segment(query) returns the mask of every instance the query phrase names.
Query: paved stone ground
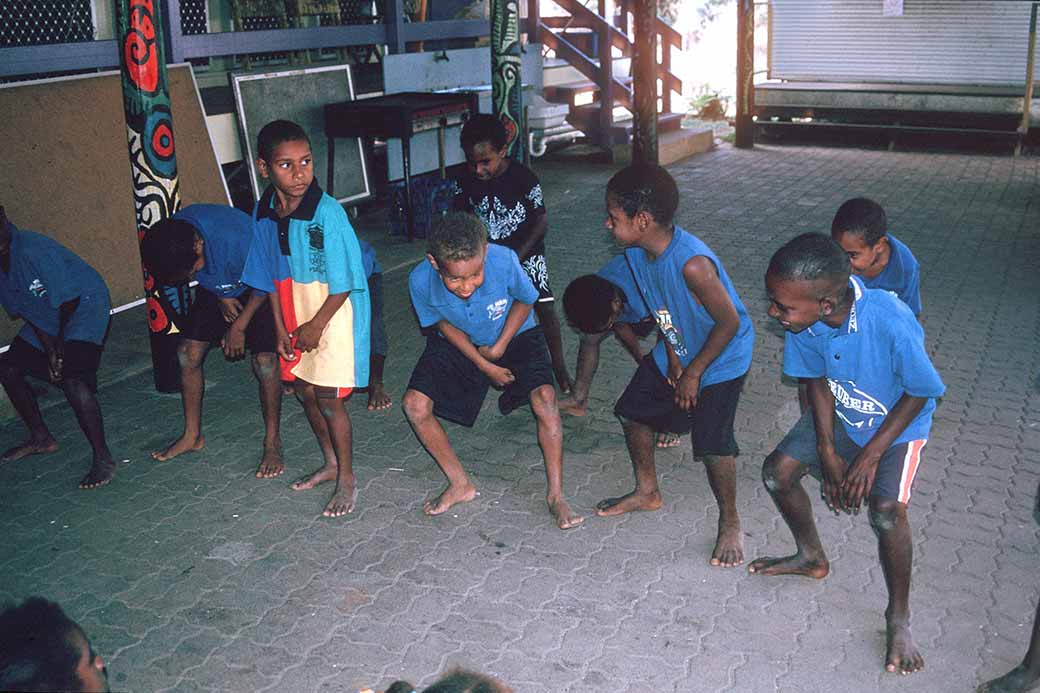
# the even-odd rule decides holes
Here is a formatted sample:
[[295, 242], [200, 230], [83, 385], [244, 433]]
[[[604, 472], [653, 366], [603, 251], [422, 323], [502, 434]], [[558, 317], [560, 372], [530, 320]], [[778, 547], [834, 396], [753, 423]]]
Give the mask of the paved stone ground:
[[[804, 230], [827, 230], [835, 208], [850, 195], [870, 195], [886, 205], [893, 229], [921, 259], [928, 345], [949, 388], [939, 409], [911, 506], [916, 548], [913, 599], [915, 634], [928, 659], [925, 672], [906, 678], [882, 673], [884, 584], [867, 518], [817, 515], [834, 571], [823, 581], [762, 577], [707, 566], [717, 512], [703, 472], [686, 447], [658, 454], [666, 506], [659, 512], [614, 519], [590, 518], [584, 528], [563, 534], [552, 526], [543, 501], [544, 481], [532, 420], [524, 409], [503, 419], [489, 398], [475, 429], [447, 428], [482, 493], [477, 501], [436, 519], [424, 518], [419, 505], [443, 480], [410, 431], [398, 407], [377, 415], [352, 402], [361, 505], [349, 519], [320, 518], [327, 491], [292, 493], [287, 482], [320, 463], [317, 449], [296, 402], [286, 401], [283, 427], [290, 470], [282, 479], [261, 481], [252, 476], [260, 451], [259, 408], [248, 367], [212, 356], [207, 366], [206, 451], [161, 465], [147, 454], [180, 432], [180, 399], [153, 393], [139, 313], [118, 318], [101, 393], [112, 448], [122, 464], [113, 485], [87, 493], [74, 487], [89, 462], [83, 441], [64, 403], [46, 410], [63, 452], [0, 467], [0, 509], [7, 537], [0, 549], [1, 599], [41, 594], [61, 602], [107, 658], [115, 690], [352, 691], [406, 677], [426, 683], [455, 663], [497, 674], [521, 691], [965, 691], [1014, 665], [1023, 654], [1037, 597], [1038, 530], [1031, 517], [1040, 453], [1040, 394], [1037, 380], [1040, 279], [1038, 159], [762, 146], [750, 152], [724, 148], [672, 167], [683, 197], [678, 222], [702, 236], [724, 260], [756, 323], [755, 358], [738, 414], [739, 498], [749, 556], [788, 550], [793, 542], [759, 481], [760, 463], [796, 416], [795, 391], [779, 382], [782, 335], [766, 316], [762, 276], [767, 259], [781, 242]], [[589, 417], [565, 420], [565, 485], [572, 502], [587, 513], [598, 499], [631, 489], [633, 479], [619, 426], [609, 412], [633, 368], [616, 343], [607, 342]], [[606, 166], [543, 164], [538, 167], [551, 213], [550, 262], [555, 289], [616, 253], [602, 225]], [[377, 225], [361, 223], [362, 235], [375, 241], [386, 269], [391, 354], [387, 381], [397, 403], [421, 346], [406, 298], [406, 269], [422, 249], [380, 236]], [[21, 425], [9, 419], [0, 432], [4, 446], [22, 437]], [[569, 333], [565, 343], [573, 360], [577, 339]]]

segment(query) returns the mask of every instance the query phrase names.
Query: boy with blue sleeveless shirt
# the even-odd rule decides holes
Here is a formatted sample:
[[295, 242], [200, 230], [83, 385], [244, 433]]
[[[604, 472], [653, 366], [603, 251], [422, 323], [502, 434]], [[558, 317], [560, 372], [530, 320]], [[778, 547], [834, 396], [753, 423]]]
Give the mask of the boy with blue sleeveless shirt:
[[35, 394], [25, 378], [27, 374], [53, 383], [61, 388], [92, 448], [92, 466], [78, 486], [85, 489], [103, 486], [113, 479], [116, 465], [106, 442], [100, 407], [97, 398], [97, 374], [110, 320], [110, 298], [106, 284], [97, 271], [68, 249], [46, 236], [19, 229], [7, 219], [4, 208], [0, 205], [0, 303], [11, 316], [23, 318], [25, 323], [7, 352], [0, 356], [0, 381], [12, 405], [30, 431], [30, 439], [9, 449], [0, 456], [0, 462], [9, 462], [31, 455], [58, 451], [58, 445], [43, 420]]
[[579, 526], [584, 518], [573, 513], [562, 492], [562, 428], [558, 411], [550, 361], [541, 328], [535, 326], [531, 311], [539, 293], [522, 269], [514, 250], [488, 243], [486, 230], [478, 216], [457, 212], [439, 219], [429, 235], [427, 257], [409, 275], [410, 296], [421, 327], [428, 331], [427, 345], [413, 371], [401, 405], [416, 435], [448, 479], [449, 487], [423, 507], [427, 515], [442, 514], [454, 505], [473, 500], [478, 493], [458, 459], [437, 416], [470, 428], [474, 423], [490, 386], [500, 389], [499, 408], [503, 415], [529, 401], [536, 420], [538, 442], [543, 454], [547, 478], [547, 504], [560, 530]]
[[638, 289], [664, 337], [642, 363], [614, 409], [621, 420], [635, 471], [636, 489], [625, 497], [604, 499], [597, 506], [599, 515], [615, 515], [636, 510], [657, 510], [662, 504], [654, 462], [653, 430], [691, 431], [694, 455], [702, 458], [720, 511], [716, 544], [709, 562], [715, 566], [733, 566], [743, 562], [743, 540], [736, 505], [736, 459], [739, 450], [732, 431], [743, 380], [750, 366], [754, 335], [749, 317], [719, 259], [705, 243], [672, 223], [678, 204], [678, 190], [672, 177], [659, 165], [631, 165], [614, 176], [607, 185], [607, 227], [628, 258]]
[[883, 208], [876, 202], [867, 198], [853, 198], [842, 204], [832, 221], [831, 236], [849, 254], [852, 273], [860, 277], [866, 287], [891, 291], [910, 308], [915, 316], [920, 316], [922, 309], [920, 293], [920, 268], [918, 262], [908, 247], [888, 232], [887, 218]]
[[795, 574], [823, 579], [830, 568], [817, 533], [810, 500], [800, 481], [808, 472], [821, 479], [823, 500], [831, 510], [857, 513], [864, 502], [868, 503], [870, 523], [878, 539], [880, 559], [888, 588], [886, 670], [906, 674], [921, 670], [924, 662], [911, 637], [909, 595], [913, 543], [906, 511], [930, 427], [936, 398], [942, 395], [945, 387], [926, 354], [922, 329], [908, 307], [889, 291], [868, 289], [859, 277], [851, 276], [848, 254], [835, 241], [821, 234], [805, 234], [790, 241], [773, 255], [765, 279], [770, 303], [769, 314], [785, 328], [784, 373], [807, 382], [811, 407], [763, 463], [763, 480], [796, 540], [797, 552], [789, 557], [755, 559], [748, 568], [753, 573], [768, 575]]
[[163, 449], [152, 452], [153, 459], [165, 462], [185, 453], [202, 450], [206, 444], [202, 429], [202, 408], [205, 386], [203, 365], [212, 345], [219, 341], [227, 359], [241, 359], [247, 347], [251, 354], [251, 367], [259, 383], [261, 410], [265, 428], [262, 457], [256, 472], [257, 478], [272, 478], [284, 472], [280, 434], [281, 391], [278, 374], [274, 324], [266, 292], [253, 290], [241, 282], [241, 277], [253, 235], [253, 220], [249, 215], [229, 206], [195, 203], [182, 209], [172, 217], [159, 222], [146, 231], [141, 242], [142, 259], [150, 274], [161, 284], [172, 286], [194, 280], [198, 282], [194, 301], [184, 318], [178, 352], [180, 366], [184, 425], [182, 436]]
[[272, 183], [257, 202], [254, 213], [255, 233], [241, 278], [245, 283], [268, 294], [276, 332], [276, 348], [280, 357], [282, 381], [291, 382], [321, 449], [325, 465], [292, 485], [293, 490], [306, 490], [331, 480], [337, 483], [322, 515], [336, 518], [354, 511], [357, 489], [352, 463], [352, 426], [344, 401], [354, 389], [368, 386], [371, 309], [359, 244], [344, 210], [333, 198], [323, 192], [314, 180], [310, 142], [304, 130], [291, 121], [277, 120], [265, 125], [258, 135], [258, 170]]

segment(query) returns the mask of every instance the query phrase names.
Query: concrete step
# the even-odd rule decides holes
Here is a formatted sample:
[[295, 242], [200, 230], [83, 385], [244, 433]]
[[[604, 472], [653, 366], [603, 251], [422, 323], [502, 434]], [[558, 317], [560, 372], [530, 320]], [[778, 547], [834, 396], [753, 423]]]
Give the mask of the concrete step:
[[[658, 142], [659, 163], [663, 166], [668, 165], [696, 154], [706, 152], [714, 148], [714, 131], [710, 128], [684, 128], [662, 133], [659, 131]], [[614, 165], [626, 165], [632, 161], [632, 148], [630, 143], [616, 144], [611, 149], [612, 157]]]
[[[543, 94], [547, 100], [558, 103], [567, 104], [573, 107], [579, 105], [579, 101], [594, 100], [598, 98], [599, 88], [598, 84], [591, 80], [581, 80], [577, 81], [543, 86]], [[632, 80], [631, 76], [625, 75], [617, 78], [631, 88]]]

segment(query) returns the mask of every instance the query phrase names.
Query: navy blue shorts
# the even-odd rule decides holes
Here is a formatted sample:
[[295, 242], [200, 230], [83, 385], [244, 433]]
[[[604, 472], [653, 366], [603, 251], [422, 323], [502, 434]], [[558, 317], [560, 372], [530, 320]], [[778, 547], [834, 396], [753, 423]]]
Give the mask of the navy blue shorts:
[[[85, 382], [93, 392], [97, 392], [97, 372], [104, 346], [90, 342], [75, 340], [64, 341], [62, 371], [64, 379], [75, 378]], [[13, 369], [45, 381], [50, 380], [50, 364], [46, 353], [20, 337], [16, 337], [7, 352], [0, 356], [0, 367]]]
[[[438, 333], [427, 336], [427, 345], [412, 373], [407, 389], [423, 393], [433, 401], [436, 416], [467, 427], [473, 427], [491, 383], [473, 362]], [[553, 385], [553, 375], [544, 336], [539, 326], [515, 335], [497, 365], [509, 369], [516, 379], [503, 389], [499, 402], [499, 409], [504, 415], [529, 402], [530, 392], [543, 385]]]
[[647, 425], [657, 432], [691, 433], [694, 456], [738, 456], [739, 450], [734, 433], [735, 415], [745, 376], [706, 386], [699, 393], [697, 403], [691, 411], [686, 412], [674, 403], [675, 390], [660, 373], [651, 354], [644, 357], [629, 384], [615, 405], [614, 412], [616, 416]]
[[383, 304], [382, 277], [381, 273], [375, 273], [368, 278], [368, 284], [370, 296], [371, 311], [370, 332], [370, 347], [371, 355], [377, 355], [386, 356], [388, 352], [388, 342], [383, 315]]
[[[198, 285], [195, 292], [195, 301], [190, 307], [184, 321], [184, 326], [181, 334], [185, 338], [213, 344], [223, 338], [229, 325], [224, 318], [219, 306], [219, 296]], [[266, 300], [254, 314], [245, 330], [245, 345], [252, 354], [276, 352], [276, 335], [272, 311]], [[244, 307], [252, 294], [252, 290], [248, 290], [236, 298]]]
[[[922, 449], [928, 440], [921, 439], [893, 445], [882, 455], [869, 496], [895, 500], [905, 505], [909, 502], [913, 483], [920, 465]], [[815, 425], [811, 409], [804, 414], [777, 447], [777, 451], [807, 466], [810, 473], [818, 480], [822, 478], [821, 464], [817, 454]], [[862, 450], [849, 436], [836, 414], [834, 420], [834, 433], [835, 449], [849, 467]]]

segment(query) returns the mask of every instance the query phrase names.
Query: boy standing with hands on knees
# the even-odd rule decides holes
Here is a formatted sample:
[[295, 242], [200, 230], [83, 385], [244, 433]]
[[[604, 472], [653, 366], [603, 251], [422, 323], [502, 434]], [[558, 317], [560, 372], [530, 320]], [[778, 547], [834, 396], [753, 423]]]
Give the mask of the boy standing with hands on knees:
[[530, 309], [539, 295], [511, 249], [488, 243], [486, 231], [478, 216], [455, 212], [439, 218], [429, 236], [427, 257], [409, 275], [410, 296], [421, 327], [429, 330], [424, 351], [414, 369], [401, 404], [416, 436], [447, 478], [449, 486], [434, 499], [423, 504], [426, 515], [442, 514], [456, 504], [473, 500], [478, 493], [456, 455], [438, 417], [472, 428], [490, 386], [503, 391], [497, 404], [503, 416], [529, 402], [536, 420], [537, 436], [546, 469], [548, 506], [560, 530], [579, 526], [585, 519], [572, 511], [562, 492], [562, 429], [547, 351], [541, 328], [535, 326]]
[[909, 675], [925, 666], [911, 636], [909, 598], [913, 546], [907, 511], [914, 479], [929, 432], [936, 398], [944, 393], [944, 386], [926, 353], [922, 328], [908, 307], [890, 292], [866, 288], [859, 277], [851, 276], [848, 254], [830, 237], [809, 233], [791, 240], [772, 256], [765, 279], [770, 313], [786, 330], [783, 369], [786, 375], [807, 381], [811, 407], [763, 463], [762, 480], [795, 538], [797, 552], [789, 557], [759, 557], [748, 566], [751, 573], [766, 575], [796, 574], [821, 579], [829, 573], [829, 565], [816, 529], [810, 499], [800, 480], [810, 473], [821, 480], [821, 495], [830, 511], [856, 513], [866, 503], [871, 525], [878, 539], [879, 554], [888, 592], [885, 670]]
[[242, 282], [268, 293], [276, 330], [276, 347], [281, 360], [281, 379], [292, 383], [323, 454], [324, 466], [291, 486], [299, 491], [330, 481], [336, 482], [333, 494], [322, 514], [334, 518], [354, 511], [357, 488], [352, 466], [352, 426], [344, 401], [357, 388], [368, 386], [370, 307], [367, 282], [358, 241], [342, 207], [315, 183], [310, 143], [305, 132], [294, 122], [279, 120], [266, 124], [258, 135], [258, 171], [272, 182], [258, 201], [254, 211], [255, 233], [243, 273]]
[[736, 456], [740, 452], [734, 436], [734, 422], [741, 389], [751, 361], [754, 333], [749, 317], [720, 260], [704, 242], [672, 223], [679, 202], [676, 183], [662, 166], [632, 165], [619, 172], [607, 183], [607, 227], [618, 245], [624, 247], [636, 284], [663, 337], [643, 361], [613, 410], [621, 421], [635, 473], [636, 489], [625, 496], [603, 500], [597, 506], [599, 515], [607, 516], [640, 510], [657, 510], [662, 506], [654, 459], [654, 431], [691, 432], [694, 457], [702, 458], [719, 510], [717, 538], [709, 565], [730, 567], [743, 562], [743, 539], [736, 504]]

